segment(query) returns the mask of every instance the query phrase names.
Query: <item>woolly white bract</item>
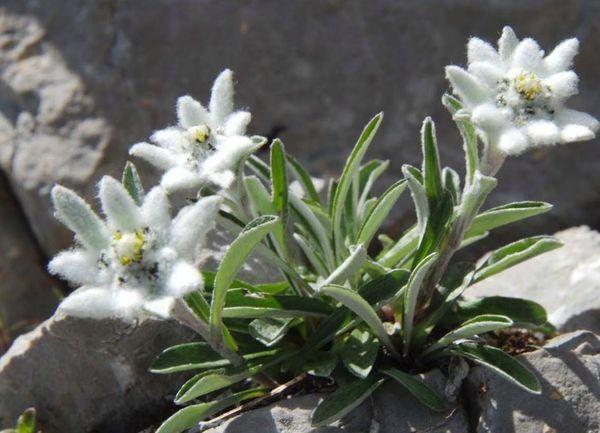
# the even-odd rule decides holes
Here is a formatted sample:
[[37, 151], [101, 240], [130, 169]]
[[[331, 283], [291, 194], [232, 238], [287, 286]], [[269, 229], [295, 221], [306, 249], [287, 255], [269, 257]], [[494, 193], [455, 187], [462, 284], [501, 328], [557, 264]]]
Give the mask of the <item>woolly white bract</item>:
[[245, 137], [246, 128], [251, 119], [251, 114], [246, 111], [233, 111], [233, 73], [227, 69], [218, 76], [213, 85], [208, 109], [190, 96], [180, 97], [177, 102], [178, 125], [157, 131], [150, 138], [153, 143], [138, 143], [132, 146], [130, 153], [143, 159], [165, 171], [160, 184], [170, 191], [195, 188], [208, 183], [224, 189], [229, 188], [236, 178], [237, 167], [249, 155], [266, 142], [262, 137]]
[[50, 272], [60, 276], [81, 287], [62, 302], [60, 310], [74, 316], [98, 318], [119, 316], [128, 319], [138, 317], [144, 309], [167, 318], [171, 301], [204, 286], [202, 276], [194, 265], [198, 249], [204, 241], [206, 233], [212, 228], [221, 200], [216, 196], [207, 197], [181, 209], [175, 218], [171, 219], [168, 199], [163, 187], [155, 187], [146, 195], [141, 206], [137, 205], [122, 184], [106, 175], [99, 184], [101, 205], [107, 221], [101, 220], [88, 204], [74, 192], [61, 186], [55, 186], [51, 193], [56, 212], [56, 217], [76, 234], [76, 248], [59, 253], [49, 264]]
[[578, 50], [578, 40], [573, 38], [563, 41], [546, 57], [535, 40], [528, 38], [519, 41], [511, 27], [505, 27], [498, 43], [498, 50], [479, 38], [472, 38], [468, 44], [468, 70], [455, 66], [447, 66], [446, 73], [455, 93], [461, 98], [465, 110], [477, 128], [482, 139], [487, 145], [494, 146], [506, 155], [517, 155], [532, 147], [587, 140], [594, 138], [600, 122], [588, 114], [564, 107], [567, 99], [578, 92], [578, 77], [571, 67]]

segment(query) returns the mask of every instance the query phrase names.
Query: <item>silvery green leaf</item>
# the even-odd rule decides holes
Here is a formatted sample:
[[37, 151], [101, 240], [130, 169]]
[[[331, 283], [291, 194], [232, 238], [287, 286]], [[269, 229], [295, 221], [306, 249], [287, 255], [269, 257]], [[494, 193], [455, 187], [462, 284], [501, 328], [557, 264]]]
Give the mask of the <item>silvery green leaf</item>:
[[504, 352], [500, 349], [493, 347], [479, 344], [471, 342], [456, 343], [456, 347], [452, 349], [452, 353], [456, 355], [465, 357], [492, 370], [499, 375], [529, 392], [536, 394], [541, 394], [541, 386], [536, 376], [527, 368], [517, 360]]
[[248, 256], [254, 248], [275, 226], [279, 221], [278, 217], [270, 215], [266, 215], [257, 218], [248, 223], [238, 236], [228, 248], [221, 262], [215, 278], [212, 296], [210, 320], [211, 330], [215, 338], [220, 338], [220, 334], [222, 329], [222, 315], [225, 304], [226, 294], [231, 284], [235, 279], [236, 275]]
[[472, 318], [466, 321], [456, 328], [446, 334], [425, 350], [424, 354], [429, 354], [434, 352], [447, 346], [453, 342], [458, 340], [470, 338], [482, 334], [500, 329], [506, 328], [514, 325], [514, 322], [507, 316], [492, 314], [484, 314]]
[[547, 212], [552, 209], [552, 205], [544, 202], [528, 201], [516, 202], [496, 207], [481, 213], [475, 217], [466, 235], [467, 238], [511, 223], [517, 221]]
[[142, 205], [144, 197], [144, 189], [140, 178], [137, 170], [134, 164], [127, 160], [122, 176], [122, 183], [125, 188], [138, 206]]
[[509, 244], [494, 251], [484, 258], [482, 263], [478, 264], [473, 283], [483, 280], [508, 268], [538, 255], [552, 250], [562, 246], [562, 242], [556, 238], [551, 236], [534, 236]]
[[472, 184], [465, 194], [462, 201], [461, 206], [459, 211], [461, 215], [469, 220], [475, 216], [485, 201], [490, 192], [494, 189], [497, 184], [497, 180], [495, 178], [483, 175], [480, 171], [476, 170], [473, 176]]
[[[475, 128], [468, 118], [460, 115], [454, 119], [463, 139], [463, 147], [465, 155], [466, 165], [467, 181], [471, 184], [475, 172], [478, 168], [479, 164], [479, 158], [477, 144], [477, 134]], [[462, 104], [459, 100], [448, 94], [445, 94], [442, 99], [443, 103], [452, 115], [462, 112]]]
[[320, 288], [320, 292], [335, 299], [351, 310], [367, 324], [383, 344], [387, 346], [391, 353], [398, 357], [397, 352], [378, 315], [368, 302], [358, 293], [341, 286], [335, 285], [327, 285]]
[[322, 285], [335, 284], [343, 284], [348, 279], [355, 275], [362, 267], [367, 257], [367, 253], [363, 245], [358, 245], [351, 248], [351, 253], [322, 283]]
[[361, 379], [365, 379], [371, 372], [379, 351], [379, 340], [369, 332], [358, 328], [353, 330], [345, 340], [340, 355], [345, 367], [353, 374]]
[[431, 118], [427, 117], [424, 121], [421, 131], [421, 141], [423, 157], [423, 163], [422, 170], [424, 182], [423, 183], [430, 205], [437, 202], [443, 192], [441, 170], [439, 157], [439, 153], [435, 131], [435, 126]]
[[334, 245], [337, 253], [343, 249], [343, 242], [341, 229], [342, 219], [347, 198], [348, 193], [357, 175], [361, 162], [381, 123], [383, 116], [382, 112], [373, 118], [367, 125], [361, 134], [356, 144], [345, 165], [334, 194], [332, 203], [331, 216], [334, 236]]
[[272, 202], [277, 214], [280, 218], [281, 222], [285, 226], [288, 214], [288, 178], [286, 168], [286, 161], [285, 152], [283, 144], [279, 139], [275, 139], [271, 146], [271, 176]]
[[408, 165], [404, 165], [402, 168], [402, 172], [407, 180], [415, 206], [417, 217], [417, 231], [420, 238], [424, 234], [428, 219], [429, 219], [430, 211], [426, 190], [420, 180], [421, 174], [417, 169]]
[[224, 398], [220, 400], [188, 406], [180, 410], [166, 420], [156, 431], [156, 433], [181, 433], [195, 426], [200, 422], [220, 412], [229, 407], [244, 401], [265, 395], [267, 391], [263, 389], [253, 389], [242, 391]]
[[419, 232], [415, 226], [405, 232], [396, 243], [385, 252], [382, 256], [377, 259], [380, 264], [387, 267], [396, 267], [400, 263], [404, 262], [406, 258], [413, 254], [417, 250], [419, 239]]
[[429, 270], [436, 261], [438, 257], [438, 253], [432, 253], [416, 265], [413, 270], [407, 284], [407, 288], [404, 294], [404, 301], [403, 305], [404, 309], [403, 316], [404, 352], [405, 355], [409, 353], [410, 346], [413, 328], [415, 311], [418, 297], [422, 284]]
[[269, 193], [257, 176], [246, 176], [244, 179], [244, 183], [247, 195], [249, 199], [249, 203], [252, 213], [255, 217], [266, 214], [275, 214], [276, 212], [275, 207], [274, 207]]
[[100, 250], [108, 246], [110, 239], [108, 231], [105, 225], [87, 203], [73, 191], [57, 184], [51, 191], [53, 204], [56, 211], [56, 217], [72, 231], [76, 234], [79, 241], [86, 247], [93, 250]]
[[316, 408], [312, 416], [312, 425], [316, 427], [327, 425], [343, 417], [358, 406], [376, 390], [384, 381], [383, 379], [376, 380], [370, 379], [363, 380], [359, 379], [347, 385], [342, 386], [332, 394], [326, 397]]
[[293, 194], [288, 197], [290, 205], [296, 216], [299, 222], [303, 227], [311, 236], [322, 251], [322, 254], [326, 262], [329, 269], [333, 269], [334, 263], [334, 255], [330, 239], [325, 229], [320, 221], [310, 208], [300, 199]]
[[390, 377], [399, 383], [423, 404], [435, 411], [442, 411], [446, 408], [443, 399], [432, 389], [425, 383], [417, 377], [401, 371], [397, 369], [388, 369], [383, 371], [384, 374]]
[[407, 181], [405, 180], [400, 180], [390, 187], [377, 201], [372, 209], [367, 215], [363, 224], [358, 233], [357, 243], [368, 246], [379, 228], [406, 187]]
[[270, 169], [269, 165], [256, 156], [254, 155], [250, 155], [247, 160], [247, 164], [252, 171], [262, 180], [266, 182], [270, 182]]

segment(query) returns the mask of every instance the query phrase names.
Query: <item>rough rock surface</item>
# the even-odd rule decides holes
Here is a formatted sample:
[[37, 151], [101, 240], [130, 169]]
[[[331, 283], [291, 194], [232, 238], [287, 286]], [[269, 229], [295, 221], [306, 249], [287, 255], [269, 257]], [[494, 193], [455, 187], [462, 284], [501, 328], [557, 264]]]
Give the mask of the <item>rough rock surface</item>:
[[[596, 82], [600, 72], [598, 29], [600, 5], [596, 0], [556, 0], [529, 2], [446, 0], [437, 2], [380, 0], [365, 2], [347, 0], [235, 2], [185, 0], [138, 2], [66, 0], [57, 3], [34, 0], [3, 0], [0, 15], [0, 94], [2, 167], [7, 172], [42, 245], [50, 253], [67, 244], [70, 237], [52, 220], [47, 193], [52, 182], [63, 182], [93, 196], [92, 184], [102, 173], [119, 174], [129, 144], [146, 138], [150, 131], [173, 122], [175, 97], [188, 93], [204, 99], [215, 75], [227, 65], [237, 72], [239, 105], [253, 108], [252, 132], [284, 138], [287, 148], [307, 163], [316, 175], [337, 174], [362, 127], [372, 115], [384, 109], [386, 119], [369, 155], [393, 160], [381, 188], [395, 180], [403, 163], [416, 163], [420, 157], [417, 136], [422, 119], [429, 114], [437, 120], [443, 159], [459, 169], [463, 161], [457, 134], [439, 101], [447, 86], [443, 76], [443, 65], [465, 62], [465, 41], [473, 34], [494, 40], [507, 22], [521, 35], [532, 35], [548, 48], [574, 33], [583, 43], [576, 65], [581, 77], [581, 95], [575, 105], [599, 117], [600, 93]], [[596, 190], [588, 185], [600, 183], [600, 147], [596, 142], [539, 150], [508, 161], [493, 203], [535, 198], [561, 204], [551, 215], [540, 217], [517, 229], [530, 231], [600, 221]], [[411, 216], [406, 198], [393, 231], [405, 228]]]
[[4, 352], [8, 343], [18, 335], [29, 330], [52, 314], [58, 302], [58, 297], [55, 291], [59, 286], [43, 269], [43, 258], [15, 200], [10, 193], [6, 180], [0, 174], [0, 217], [1, 225], [0, 246], [0, 355]]
[[[230, 420], [215, 428], [206, 430], [206, 433], [245, 433], [252, 431], [263, 433], [334, 433], [338, 432], [357, 433], [404, 433], [415, 432], [448, 433], [468, 433], [467, 419], [464, 410], [459, 406], [452, 407], [443, 413], [432, 412], [418, 402], [398, 385], [390, 382], [381, 387], [372, 398], [353, 411], [344, 419], [331, 426], [314, 429], [310, 424], [311, 414], [317, 404], [324, 396], [316, 394], [281, 401], [269, 406], [248, 412]], [[439, 392], [443, 392], [445, 380], [441, 372], [434, 372], [426, 375], [426, 381]]]
[[0, 360], [0, 429], [9, 427], [23, 410], [32, 406], [36, 407], [41, 428], [45, 433], [90, 432], [130, 433], [166, 417], [171, 398], [181, 384], [182, 377], [175, 375], [158, 375], [147, 372], [151, 362], [159, 352], [168, 346], [190, 340], [192, 332], [174, 323], [148, 319], [138, 324], [128, 324], [118, 320], [99, 321], [55, 316], [29, 333], [18, 338], [9, 350]]
[[564, 332], [585, 329], [600, 333], [600, 259], [600, 233], [583, 226], [559, 232], [555, 235], [566, 244], [559, 249], [549, 252], [520, 264], [469, 288], [466, 294], [473, 297], [499, 295], [527, 298], [540, 303], [547, 309], [550, 322]]
[[480, 367], [473, 368], [468, 378], [468, 386], [471, 396], [470, 400], [475, 406], [472, 411], [478, 414], [476, 433], [590, 433], [600, 431], [600, 340], [590, 332], [580, 331], [558, 337], [547, 343], [543, 349], [522, 355], [520, 359], [530, 366], [537, 374], [542, 384], [542, 395], [535, 396], [523, 391], [487, 370]]

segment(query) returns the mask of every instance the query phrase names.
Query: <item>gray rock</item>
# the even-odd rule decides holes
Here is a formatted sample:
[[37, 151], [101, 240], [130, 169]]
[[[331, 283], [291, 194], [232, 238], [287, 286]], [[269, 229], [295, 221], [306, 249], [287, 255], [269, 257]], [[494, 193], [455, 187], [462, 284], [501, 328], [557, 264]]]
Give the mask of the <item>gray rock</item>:
[[[46, 193], [53, 182], [62, 182], [93, 196], [92, 184], [102, 173], [119, 174], [129, 144], [145, 139], [152, 130], [174, 122], [175, 97], [188, 93], [204, 99], [216, 74], [228, 65], [238, 74], [239, 106], [251, 106], [254, 116], [252, 132], [282, 136], [289, 150], [300, 157], [319, 176], [338, 174], [346, 155], [368, 118], [383, 109], [386, 113], [385, 122], [369, 156], [393, 159], [381, 188], [395, 180], [403, 163], [420, 161], [417, 136], [422, 119], [429, 114], [437, 120], [443, 161], [457, 168], [463, 163], [457, 134], [439, 99], [448, 86], [443, 77], [443, 65], [465, 62], [465, 41], [472, 34], [495, 40], [504, 24], [511, 23], [520, 35], [532, 35], [548, 48], [574, 33], [583, 42], [577, 65], [583, 84], [576, 106], [599, 116], [600, 91], [596, 81], [600, 71], [599, 40], [596, 36], [600, 5], [596, 0], [557, 0], [530, 2], [447, 0], [437, 2], [380, 0], [369, 2], [342, 0], [244, 3], [186, 0], [137, 2], [64, 0], [59, 3], [34, 0], [3, 0], [0, 48], [0, 111], [3, 115], [0, 151], [5, 168], [46, 251], [53, 252], [66, 245], [71, 237], [52, 220]], [[491, 204], [521, 199], [541, 199], [560, 204], [552, 214], [532, 220], [504, 234], [555, 228], [600, 221], [597, 192], [588, 186], [600, 182], [598, 142], [541, 150], [508, 161]], [[409, 224], [408, 200], [403, 200], [391, 231], [397, 233]]]
[[474, 406], [472, 410], [478, 433], [590, 433], [600, 431], [600, 412], [598, 411], [600, 398], [600, 340], [590, 332], [580, 331], [558, 337], [548, 342], [543, 349], [528, 353], [518, 357], [536, 373], [542, 384], [542, 395], [532, 395], [520, 389], [481, 367], [473, 368], [467, 380], [467, 387], [470, 399]]
[[[245, 433], [251, 431], [263, 433], [333, 433], [337, 432], [360, 433], [404, 433], [415, 432], [448, 433], [468, 433], [467, 417], [461, 406], [453, 406], [444, 413], [432, 412], [417, 401], [398, 385], [390, 382], [381, 387], [372, 398], [351, 412], [342, 420], [328, 427], [312, 428], [310, 421], [312, 411], [325, 395], [315, 394], [280, 401], [269, 406], [244, 413], [214, 428], [206, 430], [205, 433]], [[426, 381], [439, 392], [443, 392], [446, 382], [444, 377], [438, 370], [425, 375]]]
[[540, 303], [547, 309], [550, 322], [564, 332], [580, 329], [588, 329], [600, 335], [600, 299], [598, 295], [600, 288], [600, 233], [583, 226], [559, 232], [555, 235], [565, 244], [562, 248], [549, 252], [511, 268], [469, 288], [465, 294], [472, 297], [497, 295], [519, 297], [533, 300]]
[[174, 323], [148, 319], [136, 324], [128, 324], [116, 319], [99, 321], [55, 316], [16, 340], [8, 351], [0, 360], [0, 428], [9, 427], [23, 410], [32, 406], [36, 408], [41, 428], [45, 433], [94, 432], [130, 433], [167, 417], [171, 399], [182, 382], [182, 376], [152, 374], [147, 369], [160, 351], [171, 345], [188, 341], [192, 338], [192, 332]]
[[58, 303], [57, 293], [59, 286], [42, 268], [44, 259], [36, 244], [35, 240], [27, 225], [16, 201], [12, 195], [4, 177], [0, 175], [0, 220], [2, 224], [0, 240], [0, 355], [4, 352], [10, 342], [18, 335], [28, 331], [50, 316]]

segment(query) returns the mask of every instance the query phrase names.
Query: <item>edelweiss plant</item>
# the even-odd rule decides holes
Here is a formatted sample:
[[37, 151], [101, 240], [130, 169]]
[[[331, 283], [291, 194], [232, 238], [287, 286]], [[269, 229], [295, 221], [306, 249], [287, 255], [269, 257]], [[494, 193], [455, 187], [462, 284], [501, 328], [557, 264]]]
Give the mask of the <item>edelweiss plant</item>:
[[[514, 326], [536, 328], [546, 326], [546, 313], [540, 305], [523, 299], [494, 297], [468, 301], [461, 296], [467, 287], [516, 264], [562, 245], [549, 235], [526, 238], [493, 251], [474, 264], [451, 261], [457, 251], [487, 236], [492, 229], [549, 211], [552, 206], [542, 202], [518, 202], [480, 211], [497, 182], [494, 176], [508, 155], [516, 155], [532, 147], [594, 138], [599, 123], [591, 116], [564, 107], [565, 100], [576, 92], [577, 76], [570, 68], [577, 49], [576, 39], [562, 42], [547, 58], [532, 39], [518, 40], [511, 29], [505, 27], [497, 49], [474, 37], [469, 43], [469, 70], [450, 65], [446, 71], [456, 97], [446, 94], [442, 99], [462, 136], [466, 162], [464, 181], [452, 168], [441, 166], [433, 120], [426, 118], [421, 131], [423, 166], [403, 166], [403, 177], [377, 198], [371, 188], [387, 167], [387, 161], [363, 159], [384, 117], [379, 113], [364, 128], [338, 179], [330, 180], [327, 192], [322, 194], [301, 164], [286, 152], [280, 140], [271, 142], [269, 164], [250, 154], [267, 140], [243, 135], [251, 114], [233, 110], [232, 73], [226, 70], [216, 79], [208, 110], [188, 95], [179, 99], [177, 107], [179, 125], [156, 132], [151, 139], [156, 144], [138, 143], [130, 151], [165, 171], [160, 184], [145, 196], [134, 166], [127, 163], [122, 184], [106, 176], [99, 185], [105, 223], [75, 193], [57, 185], [52, 194], [58, 218], [76, 233], [76, 249], [59, 254], [48, 267], [81, 288], [64, 301], [60, 310], [69, 314], [99, 317], [118, 315], [136, 319], [147, 313], [175, 319], [197, 331], [203, 341], [172, 346], [159, 355], [150, 370], [159, 373], [197, 371], [176, 394], [175, 403], [186, 406], [160, 425], [159, 433], [183, 432], [248, 399], [252, 405], [281, 393], [310, 376], [332, 378], [339, 387], [314, 410], [313, 423], [320, 426], [338, 420], [363, 401], [386, 380], [393, 380], [433, 410], [445, 410], [445, 399], [426, 385], [418, 375], [436, 367], [452, 376], [455, 365], [469, 361], [483, 365], [533, 394], [541, 390], [535, 375], [508, 354], [490, 344], [487, 333]], [[195, 267], [196, 251], [215, 222], [238, 237], [230, 244], [216, 272], [201, 271]], [[384, 221], [405, 190], [410, 190], [416, 211], [416, 223], [396, 240], [379, 234], [379, 254], [368, 253]], [[281, 282], [256, 285], [237, 279], [238, 271], [253, 250], [281, 270]], [[183, 189], [199, 197], [171, 220], [166, 192]]]

